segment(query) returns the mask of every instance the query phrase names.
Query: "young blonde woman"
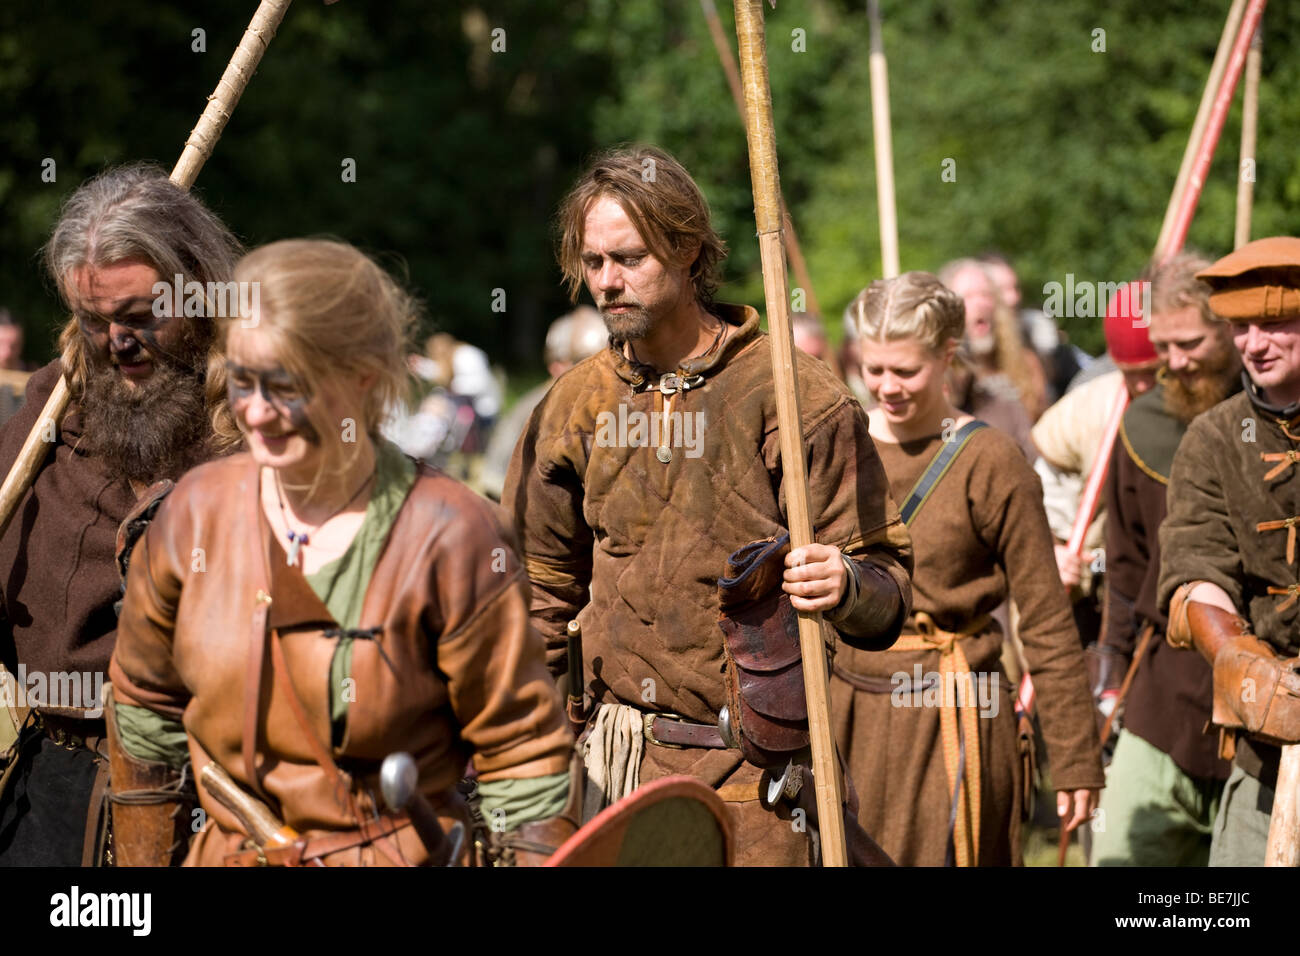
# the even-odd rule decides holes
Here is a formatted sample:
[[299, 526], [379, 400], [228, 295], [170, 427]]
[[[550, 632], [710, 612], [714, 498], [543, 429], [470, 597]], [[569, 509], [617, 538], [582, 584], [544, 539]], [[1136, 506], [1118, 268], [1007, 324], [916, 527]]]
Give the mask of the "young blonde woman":
[[[235, 280], [256, 285], [260, 308], [225, 329], [230, 408], [249, 450], [192, 470], [175, 487], [132, 554], [111, 674], [115, 692], [114, 819], [119, 862], [159, 863], [188, 834], [191, 817], [165, 801], [174, 771], [190, 761], [203, 813], [187, 864], [420, 864], [430, 855], [407, 815], [387, 810], [380, 797], [379, 766], [390, 752], [413, 754], [419, 789], [446, 829], [468, 817], [456, 786], [472, 756], [492, 829], [512, 832], [521, 858], [543, 856], [574, 828], [559, 815], [567, 800], [571, 736], [545, 665], [542, 639], [528, 626], [528, 582], [495, 508], [443, 474], [404, 457], [378, 430], [403, 387], [411, 302], [374, 262], [345, 243], [294, 239], [262, 247], [239, 261]], [[293, 832], [274, 849], [259, 848], [249, 825], [202, 777], [206, 764], [216, 763], [244, 795], [258, 801]]]
[[859, 333], [862, 378], [878, 404], [869, 413], [869, 429], [912, 537], [915, 558], [913, 612], [897, 644], [889, 652], [866, 654], [841, 644], [833, 667], [832, 702], [838, 739], [860, 796], [859, 821], [898, 863], [906, 865], [1019, 865], [1023, 775], [1011, 686], [998, 664], [1002, 635], [988, 615], [1010, 594], [1020, 606], [1020, 633], [1032, 676], [1062, 822], [1072, 829], [1089, 817], [1104, 781], [1083, 661], [1065, 592], [1059, 582], [1038, 480], [1012, 439], [951, 407], [943, 383], [964, 329], [964, 302], [931, 274], [910, 272], [891, 280], [876, 281], [850, 305]]

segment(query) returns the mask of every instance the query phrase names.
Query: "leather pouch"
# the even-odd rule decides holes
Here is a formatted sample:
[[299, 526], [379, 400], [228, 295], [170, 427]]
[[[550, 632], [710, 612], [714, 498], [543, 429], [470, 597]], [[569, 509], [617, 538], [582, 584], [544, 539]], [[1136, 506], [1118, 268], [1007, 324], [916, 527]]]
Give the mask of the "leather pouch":
[[764, 769], [779, 768], [810, 745], [806, 701], [796, 613], [782, 587], [785, 557], [789, 552], [789, 535], [752, 542], [733, 553], [728, 559], [726, 574], [718, 582], [726, 664], [727, 718], [722, 722], [724, 739], [741, 750], [746, 760]]

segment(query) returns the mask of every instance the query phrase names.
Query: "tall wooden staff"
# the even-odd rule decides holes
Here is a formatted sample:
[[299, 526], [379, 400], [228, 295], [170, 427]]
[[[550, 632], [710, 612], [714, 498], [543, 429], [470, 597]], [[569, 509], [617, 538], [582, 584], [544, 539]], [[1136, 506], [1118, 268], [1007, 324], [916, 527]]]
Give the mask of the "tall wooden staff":
[[[709, 30], [742, 123], [747, 123], [745, 104], [738, 69], [717, 12], [714, 0], [700, 0]], [[815, 314], [825, 323], [819, 305], [789, 210], [781, 196], [781, 203], [784, 231], [784, 245], [791, 268], [800, 286], [806, 293], [808, 311]]]
[[[793, 549], [813, 542], [807, 474], [788, 295], [788, 283], [782, 251], [782, 217], [772, 107], [766, 57], [762, 0], [734, 0], [734, 5], [747, 120], [746, 125], [756, 220], [763, 274], [789, 529]], [[830, 723], [828, 679], [820, 613], [798, 613], [798, 623], [804, 671], [819, 824], [824, 866], [846, 866], [847, 854], [843, 824], [843, 790]]]
[[[1239, 248], [1250, 241], [1255, 171], [1258, 106], [1258, 94], [1262, 64], [1262, 22], [1253, 36], [1247, 58], [1243, 105], [1241, 144], [1234, 243], [1234, 249]], [[1244, 175], [1249, 164], [1250, 176]]]
[[887, 64], [884, 51], [878, 0], [868, 0], [868, 14], [870, 22], [870, 49], [869, 60], [874, 144], [883, 276], [887, 278], [897, 277], [900, 270], [899, 250], [892, 150], [892, 132], [890, 116]]
[[1206, 128], [1213, 103], [1222, 85], [1231, 49], [1239, 32], [1247, 0], [1234, 0], [1228, 14], [1207, 80], [1166, 211], [1156, 245], [1155, 259], [1162, 262], [1175, 216], [1183, 201], [1195, 157], [1205, 137]]
[[[190, 188], [213, 148], [292, 0], [262, 0], [196, 125], [189, 136], [181, 156], [170, 176], [171, 181], [185, 189]], [[66, 378], [61, 376], [18, 454], [17, 458], [0, 488], [0, 536], [4, 533], [20, 501], [34, 480], [54, 439], [55, 431], [70, 400]]]

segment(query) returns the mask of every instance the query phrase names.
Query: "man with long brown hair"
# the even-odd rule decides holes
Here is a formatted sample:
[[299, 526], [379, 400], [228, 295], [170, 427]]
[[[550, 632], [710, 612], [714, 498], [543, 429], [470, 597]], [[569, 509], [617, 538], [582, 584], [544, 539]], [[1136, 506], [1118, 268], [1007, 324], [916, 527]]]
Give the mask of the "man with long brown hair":
[[98, 862], [106, 762], [101, 747], [105, 732], [100, 694], [115, 638], [122, 581], [116, 561], [119, 528], [135, 508], [159, 493], [151, 487], [230, 447], [235, 435], [225, 399], [224, 367], [208, 368], [215, 340], [214, 303], [206, 297], [213, 284], [228, 280], [239, 250], [239, 242], [212, 212], [155, 167], [139, 165], [109, 170], [83, 184], [67, 201], [45, 251], [46, 267], [72, 317], [60, 336], [61, 355], [31, 377], [23, 409], [0, 430], [0, 467], [8, 473], [60, 376], [66, 377], [73, 395], [50, 452], [0, 542], [4, 612], [0, 627], [0, 658], [10, 673], [1, 692], [20, 731], [6, 765], [0, 801], [0, 865], [72, 865]]
[[792, 660], [767, 660], [756, 670], [735, 641], [773, 649], [790, 646], [781, 615], [790, 610], [821, 611], [844, 640], [869, 650], [893, 643], [910, 608], [910, 542], [889, 491], [860, 407], [823, 363], [797, 355], [816, 544], [789, 553], [782, 539], [786, 524], [769, 347], [754, 308], [716, 303], [717, 266], [726, 253], [699, 188], [676, 159], [653, 147], [630, 147], [599, 155], [560, 207], [559, 261], [573, 298], [585, 283], [612, 334], [610, 346], [562, 376], [539, 405], [517, 447], [502, 500], [518, 526], [534, 592], [532, 612], [556, 674], [566, 666], [566, 626], [576, 619], [584, 636], [583, 670], [595, 705], [583, 746], [588, 775], [587, 814], [657, 777], [689, 773], [717, 789], [731, 812], [739, 864], [808, 864], [815, 861], [811, 795], [799, 742], [802, 682]]

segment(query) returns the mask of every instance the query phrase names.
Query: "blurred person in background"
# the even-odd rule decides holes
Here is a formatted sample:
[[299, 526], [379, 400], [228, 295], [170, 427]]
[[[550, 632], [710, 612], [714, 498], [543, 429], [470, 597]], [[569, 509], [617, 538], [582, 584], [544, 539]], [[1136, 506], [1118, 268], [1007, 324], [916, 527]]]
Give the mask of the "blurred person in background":
[[408, 366], [423, 388], [433, 387], [420, 397], [415, 412], [399, 407], [384, 428], [384, 435], [410, 456], [449, 470], [457, 477], [473, 485], [472, 475], [476, 458], [481, 456], [492, 428], [503, 407], [503, 389], [494, 374], [487, 355], [479, 348], [457, 340], [447, 333], [436, 333], [426, 340], [424, 354], [408, 356]]
[[1072, 378], [1091, 361], [1091, 357], [1068, 342], [1067, 337], [1057, 324], [1056, 318], [1041, 309], [1023, 308], [1019, 278], [1009, 261], [999, 253], [991, 252], [980, 256], [978, 261], [987, 268], [998, 292], [1006, 304], [1018, 317], [1023, 335], [1042, 362], [1046, 376], [1048, 403], [1055, 401], [1065, 393]]
[[609, 333], [599, 312], [591, 306], [582, 306], [552, 322], [547, 332], [544, 353], [548, 378], [521, 397], [496, 425], [489, 443], [479, 478], [480, 491], [494, 501], [500, 501], [513, 452], [533, 412], [559, 376], [585, 359], [600, 352], [608, 345]]
[[963, 347], [975, 375], [987, 386], [1019, 400], [1033, 423], [1046, 407], [1046, 378], [1041, 360], [1026, 342], [1014, 310], [1004, 301], [988, 268], [978, 260], [967, 258], [952, 261], [943, 266], [939, 273], [941, 281], [964, 299], [966, 322]]
[[1080, 636], [1085, 645], [1096, 642], [1101, 626], [1101, 572], [1105, 565], [1102, 551], [1106, 509], [1099, 507], [1085, 534], [1082, 558], [1067, 548], [1086, 482], [1093, 469], [1115, 396], [1122, 385], [1132, 399], [1154, 387], [1159, 360], [1148, 336], [1147, 323], [1142, 314], [1142, 282], [1133, 282], [1121, 288], [1108, 305], [1104, 326], [1108, 353], [1117, 368], [1073, 389], [1046, 411], [1033, 428], [1032, 437], [1040, 453], [1034, 467], [1042, 482], [1044, 504], [1056, 543], [1055, 552], [1060, 581], [1069, 591]]
[[23, 329], [8, 309], [0, 307], [0, 424], [9, 419], [22, 405], [27, 381], [31, 370], [22, 357], [24, 334]]
[[812, 313], [792, 313], [792, 328], [795, 347], [813, 357], [821, 359], [833, 372], [841, 381], [844, 377], [834, 350], [830, 345], [825, 328], [819, 315]]

